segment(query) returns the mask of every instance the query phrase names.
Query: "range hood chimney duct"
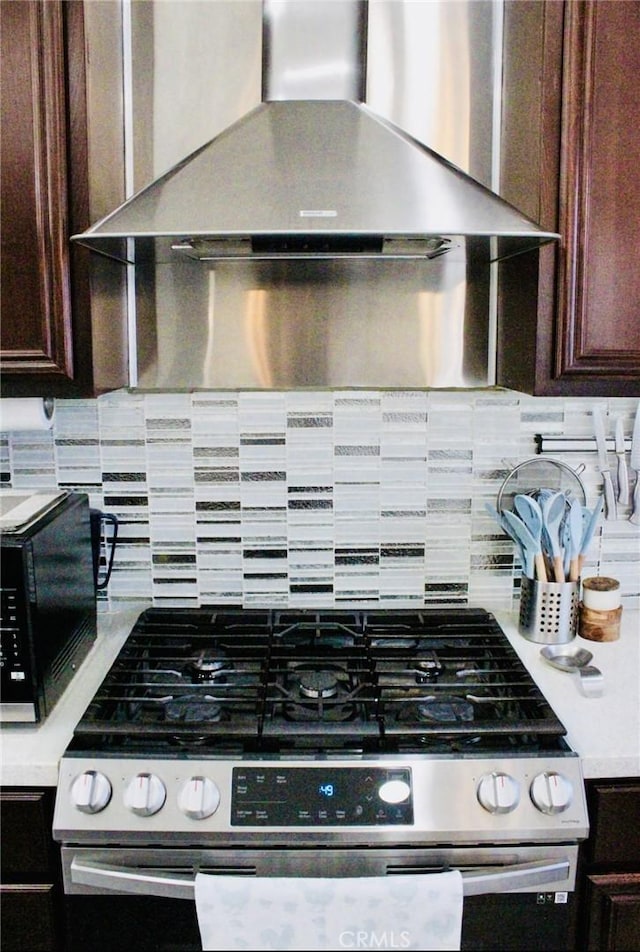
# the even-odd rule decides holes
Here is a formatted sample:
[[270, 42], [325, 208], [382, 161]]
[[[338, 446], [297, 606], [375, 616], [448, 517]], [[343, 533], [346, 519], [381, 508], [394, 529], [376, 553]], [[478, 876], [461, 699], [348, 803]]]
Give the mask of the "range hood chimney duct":
[[521, 254], [560, 237], [548, 232], [464, 172], [389, 121], [375, 114], [365, 103], [367, 0], [263, 0], [263, 102], [242, 118], [83, 233], [72, 236], [72, 240], [122, 262], [137, 262], [157, 252], [155, 246], [202, 260], [306, 258], [432, 258], [461, 251], [470, 260], [482, 263]]

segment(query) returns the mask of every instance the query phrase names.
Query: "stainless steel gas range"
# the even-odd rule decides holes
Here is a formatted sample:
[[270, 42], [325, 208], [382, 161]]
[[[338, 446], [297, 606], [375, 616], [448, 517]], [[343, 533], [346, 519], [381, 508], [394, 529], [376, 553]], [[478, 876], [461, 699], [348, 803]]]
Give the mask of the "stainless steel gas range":
[[[78, 726], [61, 763], [53, 836], [63, 844], [65, 890], [70, 899], [77, 948], [98, 927], [96, 916], [112, 921], [113, 903], [146, 897], [186, 909], [179, 948], [199, 948], [192, 907], [193, 883], [196, 871], [243, 876], [382, 876], [460, 868], [465, 898], [462, 948], [529, 948], [534, 927], [537, 948], [563, 948], [558, 937], [569, 933], [578, 846], [589, 830], [579, 756], [566, 745], [564, 729], [492, 614], [480, 609], [447, 608], [419, 611], [343, 610], [249, 610], [213, 607], [193, 609], [150, 608], [141, 615]], [[493, 913], [511, 938], [486, 930]]]

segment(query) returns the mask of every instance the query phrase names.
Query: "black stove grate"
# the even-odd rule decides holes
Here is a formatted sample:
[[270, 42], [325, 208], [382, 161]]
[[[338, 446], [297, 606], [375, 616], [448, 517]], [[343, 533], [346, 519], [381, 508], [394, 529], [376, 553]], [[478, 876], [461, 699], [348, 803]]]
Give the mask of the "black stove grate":
[[564, 729], [493, 616], [484, 610], [461, 608], [433, 609], [422, 611], [314, 611], [151, 608], [142, 613], [118, 656], [76, 728], [71, 749], [148, 753], [195, 750], [221, 754], [315, 752], [517, 752], [548, 751], [563, 745]]

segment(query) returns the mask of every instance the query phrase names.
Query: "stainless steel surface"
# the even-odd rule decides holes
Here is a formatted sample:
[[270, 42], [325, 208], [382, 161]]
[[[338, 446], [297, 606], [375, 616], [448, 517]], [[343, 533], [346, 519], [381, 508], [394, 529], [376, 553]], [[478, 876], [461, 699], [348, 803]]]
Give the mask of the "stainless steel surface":
[[[322, 251], [329, 256], [379, 254], [380, 238], [385, 253], [395, 255], [393, 241], [411, 239], [424, 245], [414, 253], [428, 258], [433, 250], [433, 239], [458, 248], [462, 237], [472, 237], [479, 260], [485, 262], [540, 246], [556, 236], [532, 223], [512, 207], [397, 129], [375, 116], [365, 105], [348, 102], [285, 101], [262, 104], [183, 165], [175, 168], [75, 240], [95, 250], [102, 250], [101, 240], [113, 245], [113, 239], [170, 237], [190, 243], [204, 242], [206, 260], [226, 256], [206, 239], [233, 239], [239, 257], [259, 256], [264, 244], [274, 257], [297, 257]], [[268, 167], [256, 162], [256, 155], [271, 159]], [[138, 248], [135, 261], [143, 257]]]
[[632, 498], [632, 511], [629, 519], [633, 524], [640, 525], [640, 404], [636, 411], [632, 436], [632, 440], [630, 458], [630, 466], [635, 472], [635, 483]]
[[[112, 865], [73, 854], [73, 858], [65, 869], [66, 875], [73, 885], [94, 887], [101, 891], [183, 899], [195, 899], [195, 871], [173, 874]], [[465, 869], [461, 871], [464, 896], [486, 895], [515, 890], [522, 892], [534, 888], [538, 890], [563, 883], [567, 887], [572, 871], [572, 864], [570, 858], [561, 858], [554, 861], [548, 859], [487, 868]]]
[[[138, 242], [135, 290], [130, 299], [130, 385], [145, 390], [331, 388], [343, 387], [460, 388], [492, 386], [495, 382], [495, 267], [485, 263], [494, 254], [485, 246], [480, 265], [471, 241], [455, 235], [455, 249], [430, 261], [391, 258], [385, 253], [399, 242], [385, 242], [378, 258], [347, 258], [265, 261], [258, 260], [197, 262], [171, 250], [172, 238]], [[367, 29], [366, 104], [348, 110], [382, 134], [387, 120], [403, 130], [390, 141], [408, 149], [407, 136], [425, 144], [483, 185], [497, 190], [500, 83], [500, 4], [489, 0], [419, 3], [383, 0], [370, 4]], [[125, 45], [125, 102], [134, 153], [126, 157], [138, 191], [210, 141], [226, 142], [228, 128], [261, 107], [262, 42], [262, 0], [218, 0], [189, 4], [166, 1], [131, 5], [132, 34]], [[104, 197], [118, 177], [122, 191], [121, 147], [99, 134], [101, 128], [122, 127], [115, 109], [103, 116], [115, 94], [102, 80], [104, 72], [117, 79], [110, 35], [120, 16], [111, 18], [109, 30], [93, 27], [100, 11], [90, 10], [91, 104], [98, 119], [91, 124], [92, 208], [97, 218], [109, 209]], [[113, 339], [114, 314], [122, 308], [125, 269], [101, 255], [93, 255], [94, 299], [100, 319], [99, 347], [125, 347]], [[326, 176], [326, 156], [344, 148], [336, 143], [315, 161], [306, 129], [298, 163], [286, 146], [276, 150], [284, 164], [288, 197], [292, 169], [316, 164]], [[326, 197], [315, 210], [316, 194], [302, 188], [299, 211], [331, 211], [334, 203]], [[341, 151], [346, 173], [352, 178], [356, 148]], [[257, 166], [255, 150], [248, 159], [253, 189]], [[268, 205], [275, 190], [270, 178], [262, 192]], [[332, 219], [302, 219], [315, 230]], [[237, 204], [235, 193], [225, 198], [225, 208]], [[330, 37], [345, 59], [339, 38]], [[365, 196], [363, 217], [372, 204]], [[417, 147], [430, 163], [428, 149]], [[315, 82], [327, 82], [326, 71]], [[109, 1], [92, 7], [111, 8]]]
[[186, 259], [138, 269], [138, 383], [141, 388], [240, 388], [441, 387], [480, 387], [489, 385], [489, 274], [467, 284], [467, 265], [443, 257], [426, 268], [418, 262], [334, 260], [330, 261], [217, 263], [215, 267]]
[[562, 648], [546, 646], [541, 649], [541, 656], [550, 664], [554, 667], [562, 671], [569, 672], [573, 672], [577, 669], [585, 666], [592, 660], [593, 656], [591, 652], [582, 648]]
[[578, 674], [580, 681], [580, 687], [583, 694], [588, 697], [600, 697], [603, 693], [603, 676], [601, 670], [594, 666], [588, 665], [578, 669]]
[[[279, 100], [264, 101], [208, 143], [74, 240], [126, 260], [127, 242], [117, 250], [117, 239], [170, 237], [192, 241], [245, 238], [240, 255], [253, 255], [255, 241], [262, 238], [277, 255], [299, 255], [301, 246], [318, 241], [327, 254], [342, 254], [346, 240], [350, 254], [358, 254], [363, 240], [370, 253], [370, 239], [426, 239], [428, 255], [433, 237], [459, 243], [460, 236], [471, 236], [484, 262], [530, 250], [559, 237], [536, 224], [445, 159], [360, 102], [336, 98], [334, 75], [348, 78], [343, 88], [350, 91], [348, 55], [356, 59], [363, 44], [357, 42], [365, 27], [354, 37], [354, 25], [365, 19], [367, 7], [361, 0], [342, 0], [330, 5], [344, 16], [335, 17], [314, 0], [265, 0], [264, 72], [268, 74], [271, 52], [280, 74], [273, 93]], [[365, 71], [355, 61], [352, 72]]]
[[497, 510], [513, 509], [513, 501], [516, 494], [532, 494], [544, 489], [562, 491], [568, 499], [577, 498], [582, 504], [586, 504], [586, 491], [580, 475], [584, 467], [573, 468], [561, 460], [543, 456], [537, 456], [515, 465], [505, 478], [498, 492], [497, 499]]
[[[376, 877], [392, 890], [402, 876], [460, 870], [464, 897], [494, 897], [494, 903], [537, 910], [536, 894], [554, 897], [556, 918], [565, 919], [575, 890], [579, 841], [587, 837], [589, 826], [580, 760], [564, 742], [564, 730], [492, 615], [481, 610], [448, 608], [437, 612], [252, 612], [213, 606], [196, 610], [145, 610], [81, 720], [61, 761], [52, 835], [61, 843], [64, 887], [80, 920], [110, 896], [128, 896], [138, 909], [148, 897], [194, 901], [196, 874], [206, 873], [223, 896], [241, 882], [272, 877]], [[485, 932], [487, 902], [464, 904], [464, 930]], [[475, 717], [427, 710], [432, 701], [442, 709], [454, 704], [453, 691], [478, 705]]]
[[66, 847], [62, 850], [64, 887], [67, 894], [83, 895], [114, 892], [160, 895], [186, 899], [194, 897], [192, 881], [196, 870], [213, 875], [314, 876], [322, 869], [322, 876], [374, 875], [401, 875], [404, 866], [408, 873], [430, 872], [450, 868], [460, 868], [465, 879], [464, 890], [466, 896], [505, 891], [536, 892], [556, 889], [561, 882], [564, 890], [574, 890], [578, 849], [574, 844], [540, 847], [535, 846], [416, 849], [410, 851], [397, 847], [359, 851], [355, 867], [353, 850], [336, 848], [328, 851], [290, 849], [273, 851], [184, 849], [102, 849]]
[[615, 427], [615, 451], [617, 459], [617, 477], [618, 489], [617, 500], [625, 507], [628, 503], [629, 499], [629, 488], [628, 473], [625, 455], [625, 445], [624, 426], [622, 417], [617, 417]]
[[551, 665], [555, 668], [566, 673], [577, 674], [581, 692], [588, 697], [600, 697], [603, 692], [603, 676], [601, 671], [590, 663], [593, 657], [592, 653], [585, 649], [580, 648], [576, 649], [571, 648], [565, 649], [547, 646], [541, 649], [541, 656]]
[[532, 580], [523, 575], [521, 587], [519, 619], [519, 631], [527, 639], [534, 642], [554, 645], [567, 643], [575, 639], [578, 616], [580, 582], [559, 582]]
[[367, 17], [367, 5], [353, 0], [333, 0], [318, 10], [317, 0], [292, 3], [288, 0], [265, 0], [263, 7], [263, 57], [262, 98], [265, 102], [277, 100], [339, 100], [364, 101], [366, 93], [365, 76]]
[[[120, 844], [188, 845], [196, 839], [201, 846], [227, 847], [248, 842], [257, 846], [332, 845], [456, 844], [560, 842], [587, 836], [588, 823], [579, 758], [549, 754], [543, 757], [446, 758], [391, 755], [363, 758], [336, 755], [324, 760], [261, 759], [256, 762], [221, 759], [103, 758], [65, 756], [61, 763], [53, 829], [56, 840], [78, 844], [108, 845], [116, 836]], [[317, 771], [318, 784], [331, 769], [340, 777], [340, 769], [355, 768], [364, 773], [375, 768], [410, 770], [413, 823], [390, 822], [364, 826], [339, 818], [331, 825], [318, 819], [309, 803], [297, 803], [303, 822], [278, 827], [256, 820], [255, 825], [239, 824], [232, 805], [233, 769], [295, 769], [303, 766]], [[184, 813], [179, 795], [192, 778], [207, 778], [220, 793], [219, 804], [211, 815], [197, 821]], [[158, 777], [167, 793], [161, 807], [149, 817], [134, 813], [126, 802], [126, 793], [132, 779], [150, 776]], [[112, 790], [106, 806], [93, 814], [77, 806], [72, 787], [77, 778], [96, 769], [106, 777]], [[535, 778], [551, 773], [565, 778], [569, 792], [566, 808], [557, 813], [546, 813], [534, 804], [531, 793]], [[512, 778], [513, 802], [506, 811], [491, 812], [480, 804], [478, 790], [484, 779], [496, 776]]]
[[614, 490], [608, 458], [604, 422], [600, 408], [596, 406], [592, 412], [595, 438], [597, 446], [599, 466], [603, 481], [603, 487], [605, 499], [605, 515], [608, 520], [612, 520], [616, 518], [617, 514], [617, 508]]

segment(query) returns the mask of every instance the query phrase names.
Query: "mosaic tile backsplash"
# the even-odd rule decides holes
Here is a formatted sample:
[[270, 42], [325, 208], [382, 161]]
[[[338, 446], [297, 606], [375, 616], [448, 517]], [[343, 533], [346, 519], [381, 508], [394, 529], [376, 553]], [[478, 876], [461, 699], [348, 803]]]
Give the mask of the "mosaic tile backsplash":
[[[481, 606], [498, 612], [517, 608], [521, 568], [513, 543], [503, 535], [484, 506], [495, 503], [503, 480], [514, 466], [537, 455], [536, 435], [591, 438], [594, 402], [606, 412], [611, 437], [615, 417], [621, 415], [629, 439], [637, 402], [631, 399], [534, 398], [512, 391], [380, 391], [135, 393], [119, 391], [94, 400], [58, 400], [52, 430], [0, 434], [0, 485], [20, 489], [66, 489], [88, 493], [91, 505], [117, 515], [120, 541], [108, 590], [100, 594], [102, 610], [126, 600], [148, 600], [157, 605], [233, 604], [248, 607], [338, 607], [343, 606], [418, 607], [437, 603]], [[602, 522], [591, 544], [583, 575], [610, 575], [621, 581], [623, 604], [636, 608], [640, 602], [640, 529], [628, 522], [629, 508], [621, 507], [618, 520]], [[594, 448], [553, 456], [580, 472], [588, 507], [594, 504], [602, 487]]]

